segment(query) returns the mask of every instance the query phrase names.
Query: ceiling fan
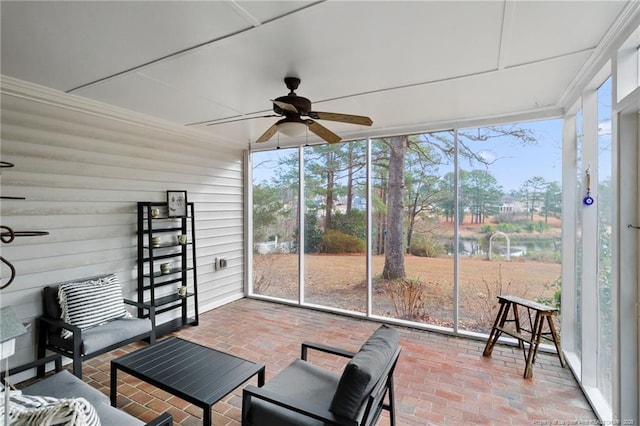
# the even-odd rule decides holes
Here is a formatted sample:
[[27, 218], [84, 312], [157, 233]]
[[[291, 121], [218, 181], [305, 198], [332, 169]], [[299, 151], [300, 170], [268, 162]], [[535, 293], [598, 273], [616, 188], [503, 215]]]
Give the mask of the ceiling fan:
[[290, 91], [288, 95], [279, 97], [272, 101], [274, 114], [266, 117], [283, 117], [266, 130], [256, 141], [258, 143], [267, 141], [279, 131], [288, 136], [296, 136], [300, 134], [300, 129], [304, 130], [305, 127], [318, 136], [329, 143], [336, 143], [341, 141], [340, 137], [314, 120], [326, 120], [367, 126], [371, 126], [373, 122], [369, 117], [339, 113], [312, 111], [311, 102], [309, 99], [299, 96], [295, 93], [300, 83], [300, 79], [296, 77], [285, 77], [284, 80], [286, 86]]

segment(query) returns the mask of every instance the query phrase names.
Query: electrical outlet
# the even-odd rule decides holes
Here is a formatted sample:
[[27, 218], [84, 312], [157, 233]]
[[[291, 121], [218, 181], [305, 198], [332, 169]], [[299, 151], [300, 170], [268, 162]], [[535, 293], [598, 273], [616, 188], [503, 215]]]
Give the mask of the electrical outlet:
[[227, 259], [225, 258], [215, 258], [214, 262], [214, 266], [215, 270], [218, 270], [223, 269], [227, 267]]

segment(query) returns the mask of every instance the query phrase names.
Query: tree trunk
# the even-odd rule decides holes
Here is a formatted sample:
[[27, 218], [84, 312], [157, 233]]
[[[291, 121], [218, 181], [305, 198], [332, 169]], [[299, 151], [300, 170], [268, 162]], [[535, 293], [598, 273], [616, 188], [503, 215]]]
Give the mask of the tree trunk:
[[403, 242], [404, 188], [404, 173], [405, 157], [407, 142], [407, 138], [403, 136], [387, 138], [390, 147], [389, 168], [389, 178], [387, 204], [387, 232], [385, 250], [385, 262], [382, 277], [391, 280], [405, 278], [405, 272]]
[[327, 173], [327, 185], [325, 203], [325, 220], [324, 227], [325, 231], [332, 228], [333, 199], [334, 175], [333, 171], [329, 170]]
[[409, 221], [407, 231], [407, 241], [406, 253], [409, 254], [411, 250], [411, 245], [413, 232], [417, 214], [418, 206], [417, 208], [419, 195], [416, 193], [413, 200], [412, 199], [412, 204], [409, 209], [409, 218], [408, 216]]

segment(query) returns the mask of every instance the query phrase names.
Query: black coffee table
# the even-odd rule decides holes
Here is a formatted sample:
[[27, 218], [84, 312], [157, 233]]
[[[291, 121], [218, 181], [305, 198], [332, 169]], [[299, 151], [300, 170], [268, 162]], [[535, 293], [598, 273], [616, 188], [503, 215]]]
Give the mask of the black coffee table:
[[111, 361], [110, 395], [112, 407], [117, 405], [117, 372], [120, 370], [189, 402], [203, 409], [203, 425], [211, 426], [211, 409], [213, 405], [253, 376], [258, 373], [258, 386], [263, 387], [265, 378], [265, 366], [182, 339], [173, 337], [149, 346]]

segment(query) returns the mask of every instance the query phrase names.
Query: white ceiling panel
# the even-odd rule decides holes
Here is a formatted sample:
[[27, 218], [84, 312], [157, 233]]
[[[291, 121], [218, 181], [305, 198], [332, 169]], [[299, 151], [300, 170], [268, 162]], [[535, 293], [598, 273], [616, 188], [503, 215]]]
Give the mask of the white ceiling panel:
[[146, 77], [140, 73], [129, 73], [106, 81], [98, 85], [94, 85], [78, 90], [75, 94], [102, 102], [167, 120], [180, 123], [184, 123], [190, 120], [203, 121], [212, 116], [227, 116], [235, 114], [231, 110], [213, 101], [200, 96], [198, 92], [190, 92], [176, 89], [164, 83]]
[[[134, 1], [38, 1], [10, 2], [2, 1], [2, 73], [35, 82], [62, 90], [67, 90], [158, 59], [182, 50], [251, 28], [252, 24], [227, 2], [213, 1], [160, 1], [156, 2]], [[266, 20], [300, 7], [292, 2], [270, 3], [276, 7], [270, 13], [261, 13]], [[47, 67], [47, 73], [37, 67], [38, 63]]]
[[[533, 69], [526, 67], [516, 67], [505, 70], [451, 80], [388, 91], [374, 93], [315, 105], [318, 110], [328, 110], [341, 112], [356, 111], [371, 117], [374, 122], [374, 129], [324, 121], [324, 125], [344, 138], [354, 138], [390, 134], [402, 132], [402, 128], [419, 131], [429, 128], [440, 128], [437, 123], [446, 123], [451, 127], [455, 122], [462, 123], [475, 119], [488, 118], [530, 113], [539, 110], [556, 110], [557, 94], [561, 93], [571, 80], [558, 70], [570, 69], [578, 70], [589, 54], [582, 53], [535, 64]], [[253, 141], [277, 119], [273, 118], [257, 120], [264, 124], [262, 128], [256, 128]], [[217, 133], [225, 134], [227, 123], [214, 126]], [[309, 135], [309, 142], [315, 142], [319, 140], [313, 135]], [[531, 81], [531, 72], [535, 73], [538, 79]], [[517, 97], [511, 96], [515, 92], [521, 95]], [[387, 106], [394, 105], [398, 108], [392, 109]], [[400, 129], [396, 123], [403, 123]]]
[[596, 47], [608, 29], [623, 9], [624, 2], [606, 1], [591, 1], [587, 3], [580, 1], [516, 1], [509, 4], [513, 12], [508, 30], [505, 66], [513, 66], [551, 58], [576, 52]]
[[293, 74], [303, 80], [296, 92], [314, 102], [314, 110], [371, 116], [375, 124], [368, 128], [327, 121], [322, 124], [344, 137], [375, 135], [483, 117], [561, 111], [569, 89], [585, 84], [575, 76], [588, 75], [588, 68], [607, 46], [601, 44], [610, 28], [630, 25], [639, 6], [637, 1], [538, 1], [514, 0], [454, 1], [137, 1], [1, 1], [2, 74], [175, 122], [207, 130], [215, 136], [243, 144], [253, 141], [278, 118], [260, 118], [206, 127], [200, 122], [272, 114], [270, 99], [288, 94], [282, 78]]
[[[210, 45], [146, 67], [143, 71], [145, 75], [188, 93], [198, 93], [204, 98], [223, 102], [226, 107], [237, 114], [250, 114], [270, 109], [269, 100], [288, 92], [281, 80], [287, 75], [297, 75], [303, 79], [298, 93], [316, 101], [345, 97], [373, 91], [450, 78], [452, 69], [455, 77], [495, 69], [500, 34], [501, 8], [498, 3], [470, 5], [472, 12], [467, 19], [458, 18], [453, 22], [440, 22], [433, 15], [457, 15], [461, 5], [455, 2], [444, 4], [437, 13], [424, 2], [407, 3], [402, 9], [388, 2], [377, 3], [351, 2], [349, 3], [326, 3], [307, 9]], [[471, 48], [452, 56], [451, 51], [464, 41], [463, 29], [482, 34], [474, 37]], [[123, 93], [128, 92], [126, 80], [121, 80]], [[326, 22], [331, 22], [331, 31], [326, 32]], [[209, 120], [232, 117], [210, 116]], [[480, 31], [491, 23], [491, 31]], [[119, 89], [110, 84], [109, 93]], [[360, 19], [361, 25], [354, 25]]]

